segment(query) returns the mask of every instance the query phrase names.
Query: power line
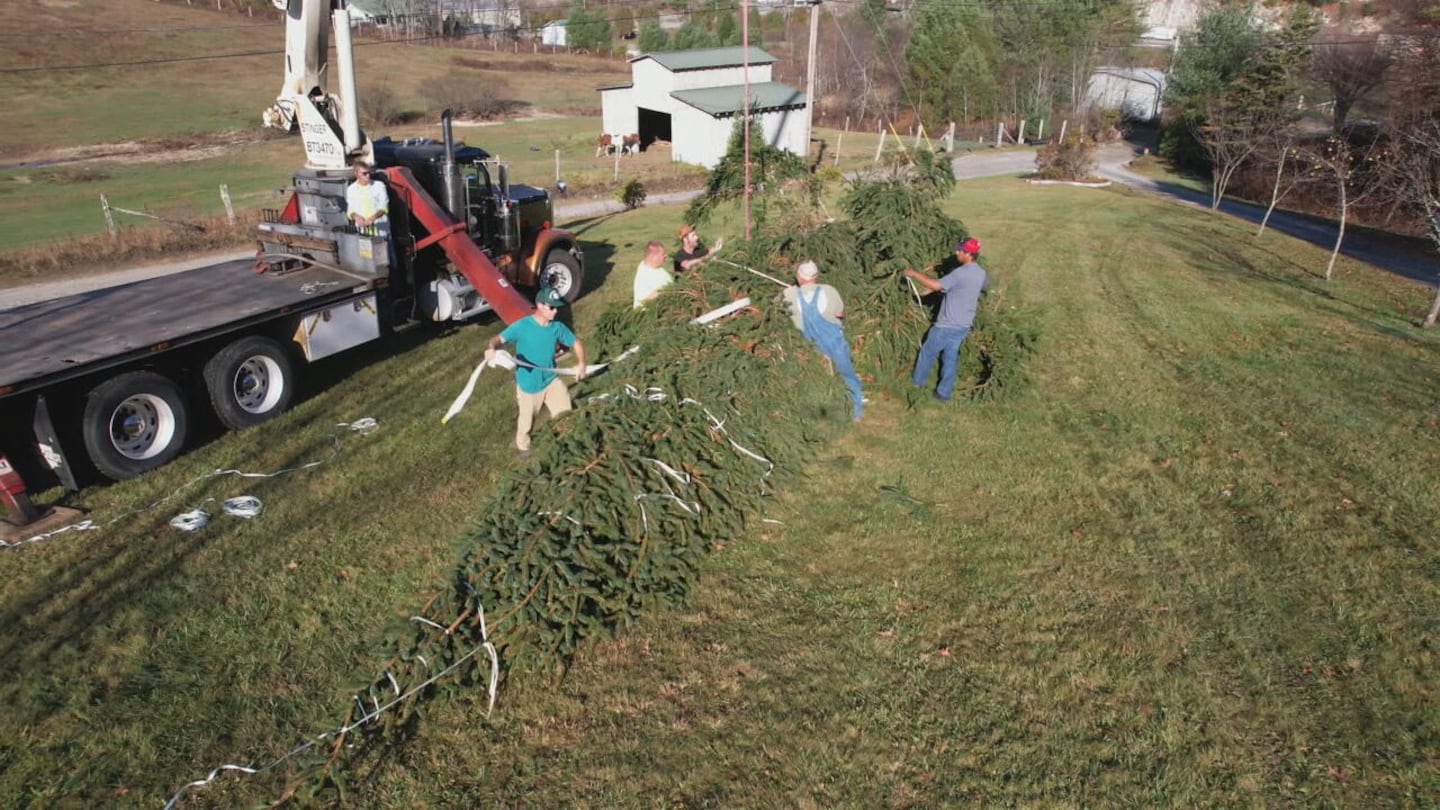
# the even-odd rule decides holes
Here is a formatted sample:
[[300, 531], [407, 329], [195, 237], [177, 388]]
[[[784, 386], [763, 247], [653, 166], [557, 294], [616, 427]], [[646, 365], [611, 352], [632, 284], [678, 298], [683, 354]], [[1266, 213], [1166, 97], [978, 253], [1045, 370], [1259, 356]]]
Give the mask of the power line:
[[[29, 73], [140, 67], [265, 56], [284, 56], [285, 50], [268, 50], [71, 65], [10, 67], [0, 68], [0, 74], [16, 75]], [[125, 29], [61, 32], [52, 35], [63, 39], [77, 38], [89, 35], [102, 36], [124, 33], [203, 33], [238, 30], [269, 29], [270, 25], [252, 24], [237, 26], [198, 27], [178, 29]], [[404, 45], [428, 42], [453, 42], [489, 36], [485, 31], [455, 34], [438, 34], [410, 37], [404, 39], [355, 42], [356, 47]], [[610, 18], [607, 22], [616, 23], [658, 20], [664, 16], [693, 16], [741, 10], [740, 4], [733, 4], [701, 9]], [[1360, 45], [1375, 46], [1375, 38], [1331, 39], [1310, 42], [1311, 46]], [[538, 32], [546, 25], [507, 26], [502, 30], [507, 33]], [[825, 0], [830, 3], [860, 8], [866, 0]], [[914, 0], [907, 11], [912, 11], [923, 4], [941, 3], [948, 0]], [[0, 38], [21, 37], [36, 39], [36, 33], [0, 33]], [[614, 2], [620, 6], [635, 6], [648, 5], [647, 0], [632, 0], [632, 2]], [[1025, 0], [1011, 5], [1039, 8], [1043, 3]], [[894, 53], [887, 43], [886, 52], [896, 70]], [[980, 12], [994, 17], [993, 9], [980, 8]], [[420, 19], [429, 19], [429, 15], [412, 15]], [[853, 59], [857, 56], [846, 40]], [[879, 34], [879, 20], [875, 18], [874, 23]], [[838, 26], [841, 18], [832, 14]], [[907, 94], [907, 102], [916, 107]]]
[[[243, 30], [255, 30], [271, 28], [273, 24], [253, 23], [252, 24], [223, 26], [203, 26], [179, 28], [96, 29], [75, 29], [47, 32], [44, 36], [60, 38], [102, 37], [146, 33], [166, 34], [187, 33], [201, 33]], [[14, 38], [37, 39], [37, 32], [10, 32], [0, 32], [0, 38]]]
[[[261, 56], [284, 56], [284, 49], [177, 57], [169, 57], [118, 62], [52, 66], [31, 66], [7, 68], [0, 68], [0, 74], [13, 74], [153, 66], [158, 65]], [[405, 45], [427, 42], [451, 42], [488, 36], [484, 31], [446, 35], [442, 33], [393, 40], [367, 41], [354, 42], [354, 47]], [[714, 8], [673, 12], [673, 16], [689, 16], [738, 10], [740, 5], [727, 5]], [[655, 13], [609, 19], [611, 23], [654, 19], [658, 20], [662, 15]], [[537, 32], [544, 28], [544, 24], [536, 26], [523, 26], [505, 27], [504, 32]], [[428, 15], [416, 16], [420, 19], [429, 19]], [[259, 29], [267, 26], [242, 26]]]

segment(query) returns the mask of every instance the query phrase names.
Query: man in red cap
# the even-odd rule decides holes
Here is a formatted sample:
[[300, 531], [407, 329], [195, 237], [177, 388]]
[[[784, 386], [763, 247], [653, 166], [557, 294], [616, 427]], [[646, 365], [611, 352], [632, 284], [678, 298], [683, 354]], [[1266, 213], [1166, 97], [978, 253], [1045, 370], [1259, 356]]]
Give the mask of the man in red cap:
[[968, 237], [954, 247], [959, 266], [939, 280], [909, 267], [904, 271], [907, 276], [922, 285], [930, 292], [941, 292], [944, 296], [937, 318], [923, 342], [912, 377], [912, 384], [918, 388], [925, 385], [937, 360], [941, 360], [941, 375], [934, 396], [941, 401], [950, 401], [953, 395], [957, 376], [959, 351], [973, 323], [980, 296], [988, 286], [988, 274], [976, 261], [982, 248], [978, 239]]

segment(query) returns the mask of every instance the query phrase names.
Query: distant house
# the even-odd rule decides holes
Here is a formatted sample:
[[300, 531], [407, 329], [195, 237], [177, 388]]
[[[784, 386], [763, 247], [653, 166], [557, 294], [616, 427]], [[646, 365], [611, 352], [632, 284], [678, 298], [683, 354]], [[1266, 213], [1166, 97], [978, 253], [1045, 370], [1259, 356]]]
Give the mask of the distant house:
[[540, 30], [540, 38], [541, 44], [560, 47], [567, 47], [567, 41], [568, 19], [560, 19], [545, 23]]
[[376, 24], [377, 18], [375, 14], [356, 4], [351, 4], [348, 9], [351, 26], [372, 25]]
[[372, 25], [383, 21], [382, 4], [376, 0], [351, 0], [348, 6], [348, 10], [352, 24], [361, 24]]
[[441, 0], [440, 10], [444, 16], [451, 17], [468, 26], [476, 27], [488, 32], [518, 27], [521, 22], [520, 10], [514, 3], [507, 5], [498, 0]]
[[412, 22], [423, 15], [424, 11], [416, 0], [351, 0], [348, 5], [352, 23], [359, 21], [364, 24], [397, 25]]
[[1085, 106], [1099, 109], [1119, 111], [1127, 120], [1149, 122], [1159, 120], [1163, 107], [1163, 101], [1166, 85], [1166, 76], [1163, 71], [1151, 68], [1131, 68], [1107, 66], [1095, 69], [1088, 82], [1085, 97]]
[[746, 109], [746, 62], [749, 70], [749, 105], [767, 144], [802, 155], [807, 155], [808, 102], [804, 92], [772, 80], [774, 57], [759, 48], [740, 46], [644, 54], [631, 59], [632, 83], [600, 88], [604, 134], [639, 134], [643, 149], [658, 141], [670, 142], [672, 160], [713, 168], [723, 156], [735, 121]]

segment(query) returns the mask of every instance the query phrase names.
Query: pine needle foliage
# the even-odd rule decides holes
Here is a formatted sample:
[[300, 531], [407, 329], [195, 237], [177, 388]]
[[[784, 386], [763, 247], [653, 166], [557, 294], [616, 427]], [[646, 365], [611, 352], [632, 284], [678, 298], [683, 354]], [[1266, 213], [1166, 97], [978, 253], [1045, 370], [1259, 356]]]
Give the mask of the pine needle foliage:
[[[813, 205], [819, 191], [819, 184], [801, 157], [791, 152], [767, 144], [758, 123], [752, 117], [750, 144], [750, 182], [759, 217], [763, 220], [770, 203], [776, 196], [798, 188], [805, 196], [807, 204]], [[698, 224], [707, 222], [717, 207], [743, 198], [745, 191], [745, 158], [744, 117], [737, 117], [724, 156], [710, 173], [704, 193], [692, 202], [686, 212], [686, 220]]]
[[[766, 224], [752, 242], [735, 246], [746, 264], [786, 279], [800, 261], [814, 259], [823, 270], [822, 280], [840, 290], [847, 303], [846, 330], [862, 380], [884, 384], [906, 381], [939, 303], [939, 296], [921, 297], [900, 272], [907, 267], [934, 267], [942, 273], [955, 269], [954, 245], [970, 234], [963, 222], [947, 214], [940, 205], [954, 190], [955, 180], [948, 159], [926, 150], [915, 150], [875, 175], [852, 181], [839, 203], [846, 218], [817, 224], [807, 212], [797, 210]], [[1022, 385], [1025, 379], [1024, 366], [1039, 340], [1037, 319], [1029, 309], [1019, 305], [1019, 295], [994, 268], [989, 268], [991, 281], [961, 355], [957, 392], [973, 399], [989, 398]]]

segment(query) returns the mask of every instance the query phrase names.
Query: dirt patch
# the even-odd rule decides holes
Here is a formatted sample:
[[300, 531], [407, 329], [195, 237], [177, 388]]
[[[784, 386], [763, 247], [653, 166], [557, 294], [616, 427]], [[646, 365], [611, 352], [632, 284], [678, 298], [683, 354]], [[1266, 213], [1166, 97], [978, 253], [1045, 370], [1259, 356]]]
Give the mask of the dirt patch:
[[568, 64], [559, 64], [546, 60], [497, 59], [466, 56], [458, 56], [452, 61], [455, 65], [471, 69], [507, 72], [518, 71], [568, 73], [585, 73], [592, 72], [588, 66], [580, 66]]
[[231, 131], [218, 133], [202, 134], [180, 138], [162, 138], [58, 148], [24, 155], [10, 162], [0, 165], [0, 169], [25, 169], [95, 162], [116, 162], [123, 161], [133, 163], [188, 162], [221, 156], [237, 147], [269, 139], [269, 132]]
[[458, 127], [478, 127], [493, 126], [511, 123], [558, 119], [566, 116], [560, 113], [545, 111], [534, 111], [529, 115], [494, 119], [490, 120], [454, 120], [454, 125]]

